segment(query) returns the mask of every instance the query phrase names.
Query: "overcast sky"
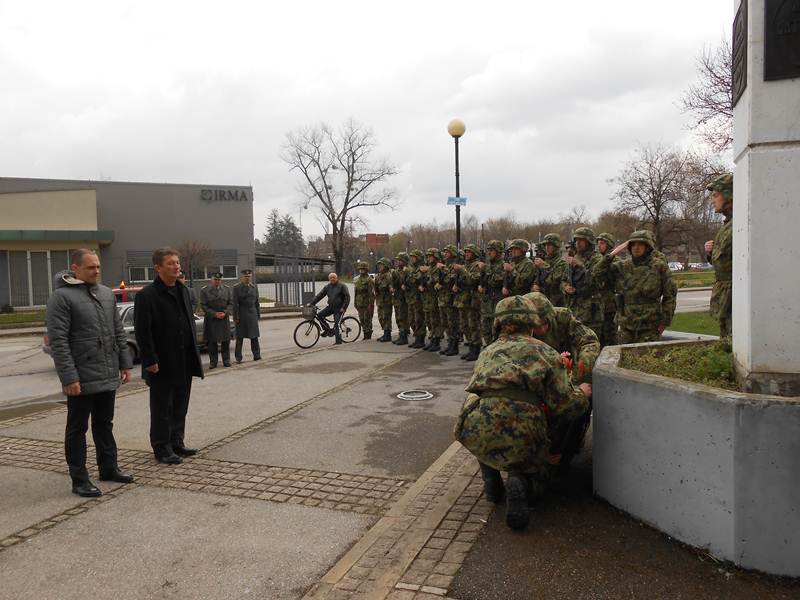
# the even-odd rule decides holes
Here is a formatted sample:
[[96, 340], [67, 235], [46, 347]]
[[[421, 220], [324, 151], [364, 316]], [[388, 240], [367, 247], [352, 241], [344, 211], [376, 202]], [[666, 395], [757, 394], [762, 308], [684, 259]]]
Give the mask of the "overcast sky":
[[[464, 214], [475, 213], [481, 220], [511, 212], [521, 219], [556, 216], [584, 203], [593, 215], [611, 206], [608, 178], [615, 176], [638, 142], [690, 143], [686, 118], [675, 105], [681, 92], [694, 78], [697, 53], [729, 36], [733, 15], [732, 0], [517, 2], [308, 2], [82, 2], [0, 1], [0, 176], [253, 185], [257, 236], [261, 234], [267, 213], [274, 208], [298, 217], [297, 178], [278, 157], [287, 130], [324, 121], [336, 126], [351, 117], [371, 127], [379, 142], [378, 153], [394, 162], [401, 172], [392, 182], [402, 203], [396, 211], [365, 213], [371, 232], [391, 232], [411, 222], [454, 219], [446, 198], [454, 193], [453, 144], [445, 129], [450, 118], [462, 117], [468, 129], [461, 141], [461, 193], [470, 199]], [[311, 211], [304, 211], [302, 223], [306, 236], [322, 232]]]

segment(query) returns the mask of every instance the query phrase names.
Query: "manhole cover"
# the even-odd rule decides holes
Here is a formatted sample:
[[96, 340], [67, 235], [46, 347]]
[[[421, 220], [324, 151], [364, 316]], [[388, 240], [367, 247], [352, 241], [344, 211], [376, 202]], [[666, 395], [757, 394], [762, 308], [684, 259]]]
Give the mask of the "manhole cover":
[[410, 390], [399, 393], [397, 396], [398, 399], [409, 401], [420, 401], [427, 400], [433, 398], [433, 394], [431, 392], [424, 390]]

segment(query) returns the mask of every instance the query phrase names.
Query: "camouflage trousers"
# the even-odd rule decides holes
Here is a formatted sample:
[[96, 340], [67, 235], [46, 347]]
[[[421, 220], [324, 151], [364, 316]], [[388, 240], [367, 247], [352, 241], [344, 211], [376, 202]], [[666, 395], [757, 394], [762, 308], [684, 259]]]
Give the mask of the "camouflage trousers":
[[533, 476], [544, 481], [548, 475], [548, 451], [550, 443], [546, 418], [538, 406], [531, 403], [499, 397], [481, 398], [474, 394], [469, 394], [463, 405], [454, 430], [455, 439], [461, 443], [482, 463], [495, 469]]
[[438, 303], [433, 302], [424, 305], [424, 316], [427, 329], [429, 334], [432, 338], [441, 339], [443, 336], [443, 328]]
[[389, 302], [383, 302], [385, 303], [377, 302], [377, 308], [378, 318], [380, 326], [383, 331], [392, 331], [392, 313], [393, 305]]
[[408, 306], [404, 299], [398, 300], [396, 296], [393, 302], [395, 321], [400, 332], [408, 332], [409, 328], [408, 317]]
[[467, 345], [481, 345], [480, 310], [480, 306], [470, 304], [459, 309], [460, 324], [461, 330], [465, 337]]
[[409, 326], [412, 331], [414, 336], [425, 335], [425, 330], [426, 328], [422, 301], [417, 301], [412, 303], [408, 303], [408, 320]]
[[357, 307], [358, 317], [362, 327], [364, 334], [371, 335], [373, 328], [373, 318], [375, 306], [373, 302], [369, 305], [361, 307]]
[[491, 344], [496, 338], [494, 331], [494, 313], [496, 305], [501, 297], [483, 296], [481, 299], [480, 307], [481, 333], [485, 346]]
[[619, 344], [627, 344], [660, 341], [661, 335], [656, 328], [645, 328], [634, 330], [621, 327], [619, 330]]
[[618, 338], [617, 332], [616, 313], [614, 312], [609, 312], [604, 314], [604, 319], [601, 330], [600, 342], [602, 347], [607, 346], [616, 345]]
[[444, 306], [440, 305], [440, 312], [443, 328], [449, 340], [450, 339], [460, 340], [461, 334], [458, 309], [450, 304]]

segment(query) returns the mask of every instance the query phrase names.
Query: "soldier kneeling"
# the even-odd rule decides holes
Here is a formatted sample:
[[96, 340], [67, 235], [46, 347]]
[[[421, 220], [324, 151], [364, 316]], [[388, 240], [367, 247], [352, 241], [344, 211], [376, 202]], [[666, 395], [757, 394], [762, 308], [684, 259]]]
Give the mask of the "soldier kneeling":
[[[575, 419], [587, 411], [591, 388], [589, 383], [574, 386], [558, 352], [531, 336], [534, 329], [543, 327], [544, 322], [536, 313], [530, 301], [519, 295], [499, 301], [496, 308], [494, 325], [498, 338], [480, 354], [466, 391], [470, 392], [465, 401], [455, 428], [455, 439], [462, 443], [479, 461], [484, 482], [484, 492], [489, 501], [500, 502], [505, 494], [507, 507], [506, 522], [512, 529], [524, 529], [529, 521], [529, 501], [541, 495], [548, 477], [548, 451], [550, 444], [548, 433], [548, 416], [561, 419]], [[508, 471], [508, 478], [504, 487], [499, 470]]]

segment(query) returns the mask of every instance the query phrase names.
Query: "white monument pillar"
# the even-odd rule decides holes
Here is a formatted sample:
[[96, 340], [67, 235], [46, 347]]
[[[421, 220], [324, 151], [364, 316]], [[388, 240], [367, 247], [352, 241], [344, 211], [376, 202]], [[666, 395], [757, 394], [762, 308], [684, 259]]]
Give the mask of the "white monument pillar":
[[734, 0], [736, 19], [734, 26], [734, 175], [733, 346], [738, 374], [748, 392], [800, 396], [800, 0]]

